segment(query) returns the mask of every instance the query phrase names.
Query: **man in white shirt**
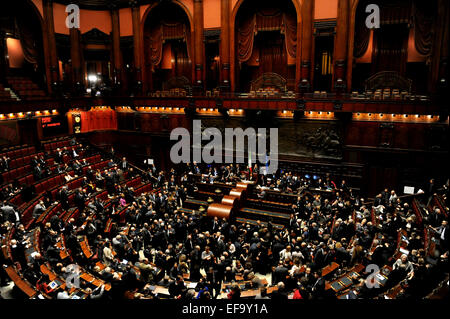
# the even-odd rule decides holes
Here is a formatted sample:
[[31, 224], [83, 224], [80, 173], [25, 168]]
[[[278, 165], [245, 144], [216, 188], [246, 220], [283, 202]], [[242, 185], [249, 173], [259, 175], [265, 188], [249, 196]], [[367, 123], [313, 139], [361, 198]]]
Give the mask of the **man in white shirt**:
[[283, 262], [288, 261], [286, 260], [291, 260], [292, 258], [291, 246], [286, 246], [286, 248], [281, 251], [280, 254], [280, 261]]

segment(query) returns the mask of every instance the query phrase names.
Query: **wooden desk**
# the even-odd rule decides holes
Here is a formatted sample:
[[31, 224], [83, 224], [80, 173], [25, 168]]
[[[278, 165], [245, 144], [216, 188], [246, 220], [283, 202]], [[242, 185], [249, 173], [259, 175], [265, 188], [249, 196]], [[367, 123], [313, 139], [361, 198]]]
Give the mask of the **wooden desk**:
[[[43, 274], [47, 274], [51, 282], [52, 281], [57, 280], [62, 283], [55, 289], [53, 290], [55, 291], [59, 289], [65, 290], [66, 289], [66, 285], [65, 280], [61, 278], [55, 273], [45, 264], [42, 264], [40, 268], [40, 269]], [[73, 288], [68, 292], [71, 292], [75, 290], [75, 288]]]
[[327, 266], [322, 269], [322, 277], [324, 277], [331, 273], [337, 269], [339, 268], [339, 264], [332, 262], [331, 264]]
[[14, 266], [8, 266], [5, 270], [6, 272], [10, 278], [18, 288], [24, 292], [29, 298], [31, 298], [35, 297], [38, 293], [38, 291], [26, 280], [21, 277], [17, 272]]
[[331, 282], [326, 282], [325, 286], [326, 290], [332, 289], [336, 293], [341, 291], [353, 285], [353, 277], [355, 276], [359, 277], [361, 272], [364, 268], [363, 264], [358, 264], [345, 274], [337, 279]]
[[80, 241], [80, 245], [84, 254], [88, 260], [89, 259], [93, 256], [93, 254], [91, 250], [86, 236], [84, 236], [82, 241]]
[[58, 247], [60, 249], [59, 254], [60, 254], [60, 258], [63, 260], [70, 257], [70, 254], [69, 254], [67, 249], [65, 245], [65, 239], [63, 234], [61, 234], [60, 239], [61, 240], [57, 242], [56, 247]]
[[260, 292], [260, 289], [251, 289], [249, 290], [241, 291], [241, 298], [253, 298], [257, 296]]
[[105, 285], [105, 290], [108, 291], [111, 289], [111, 285], [108, 283], [106, 283], [102, 280], [96, 277], [91, 274], [86, 272], [83, 270], [81, 273], [80, 278], [93, 285], [96, 287], [100, 287], [101, 285]]

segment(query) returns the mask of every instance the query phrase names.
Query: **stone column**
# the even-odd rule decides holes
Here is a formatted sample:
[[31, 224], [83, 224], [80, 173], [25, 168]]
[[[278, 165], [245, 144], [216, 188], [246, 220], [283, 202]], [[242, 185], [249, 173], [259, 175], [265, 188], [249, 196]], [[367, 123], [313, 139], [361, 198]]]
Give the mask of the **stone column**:
[[203, 6], [203, 0], [194, 0], [194, 48], [195, 78], [194, 87], [198, 90], [202, 91], [204, 87], [204, 80], [203, 82], [204, 74], [204, 29]]
[[230, 91], [230, 0], [221, 0], [221, 24], [220, 47], [220, 51], [221, 73], [221, 86], [222, 90], [226, 91]]
[[348, 46], [348, 31], [350, 10], [349, 5], [349, 0], [338, 0], [338, 10], [336, 32], [335, 42], [334, 57], [334, 61], [333, 84], [334, 90], [338, 92], [342, 92], [346, 90], [347, 86], [346, 81], [346, 72]]
[[72, 70], [71, 68], [72, 76], [72, 82], [75, 95], [79, 95], [83, 89], [83, 75], [82, 60], [82, 56], [80, 42], [80, 31], [75, 28], [70, 28], [70, 38], [71, 56], [71, 60]]
[[301, 33], [301, 41], [298, 47], [301, 46], [300, 67], [300, 75], [299, 92], [306, 92], [310, 91], [311, 87], [311, 70], [312, 58], [313, 30], [314, 8], [314, 0], [305, 0], [302, 6], [302, 23], [301, 21], [302, 29], [297, 31]]
[[123, 62], [120, 47], [120, 26], [119, 11], [116, 4], [112, 4], [110, 8], [111, 17], [112, 25], [112, 47], [113, 67], [114, 65], [113, 72], [113, 84], [116, 90], [121, 91], [123, 83], [123, 68], [122, 64]]
[[132, 12], [133, 41], [134, 47], [134, 53], [135, 83], [134, 87], [137, 94], [142, 93], [143, 86], [142, 65], [142, 41], [140, 23], [140, 8], [139, 4], [137, 0], [131, 0], [130, 4]]
[[52, 93], [56, 93], [59, 89], [60, 83], [58, 68], [58, 61], [56, 45], [55, 32], [54, 24], [53, 7], [53, 0], [43, 0], [43, 8], [44, 18], [46, 29], [45, 35], [47, 39], [48, 51], [47, 51], [49, 58], [48, 63], [49, 74], [50, 78], [48, 80], [52, 84], [50, 85]]

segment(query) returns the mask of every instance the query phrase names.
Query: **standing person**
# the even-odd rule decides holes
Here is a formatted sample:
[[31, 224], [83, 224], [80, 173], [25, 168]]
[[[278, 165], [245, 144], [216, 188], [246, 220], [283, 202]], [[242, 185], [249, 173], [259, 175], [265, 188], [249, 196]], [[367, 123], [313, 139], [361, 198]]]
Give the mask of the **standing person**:
[[204, 251], [202, 252], [201, 257], [204, 269], [209, 269], [211, 266], [213, 262], [214, 255], [209, 246], [206, 246]]
[[430, 180], [426, 188], [426, 195], [428, 199], [427, 201], [427, 205], [426, 206], [428, 207], [433, 197], [433, 196], [436, 192], [436, 188], [435, 181], [434, 179], [430, 179]]

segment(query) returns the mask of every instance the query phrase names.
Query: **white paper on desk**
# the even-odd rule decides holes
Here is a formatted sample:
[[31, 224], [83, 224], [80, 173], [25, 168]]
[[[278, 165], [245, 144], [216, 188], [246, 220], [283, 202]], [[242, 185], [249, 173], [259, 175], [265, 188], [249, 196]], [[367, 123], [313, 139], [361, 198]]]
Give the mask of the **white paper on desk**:
[[51, 281], [53, 282], [49, 283], [49, 287], [52, 289], [56, 289], [54, 288], [58, 287], [58, 285], [55, 281]]
[[191, 289], [192, 287], [192, 289], [196, 287], [197, 285], [198, 284], [194, 282], [190, 282], [187, 286], [188, 289]]

